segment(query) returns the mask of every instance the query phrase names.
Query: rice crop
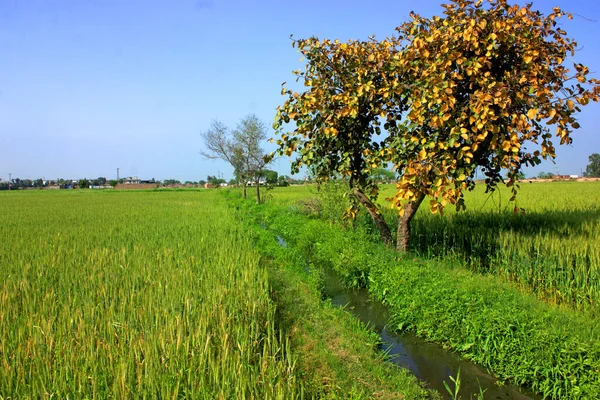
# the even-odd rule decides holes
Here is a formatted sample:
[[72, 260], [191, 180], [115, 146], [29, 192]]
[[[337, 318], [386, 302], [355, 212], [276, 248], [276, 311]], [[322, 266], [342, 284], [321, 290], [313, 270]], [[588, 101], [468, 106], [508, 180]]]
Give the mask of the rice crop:
[[509, 194], [503, 188], [492, 194], [485, 194], [481, 187], [466, 196], [468, 210], [460, 214], [450, 209], [445, 216], [432, 215], [423, 208], [413, 221], [413, 235], [412, 250], [424, 256], [432, 258], [453, 258], [480, 272], [498, 275], [519, 283], [552, 302], [569, 304], [581, 309], [596, 309], [600, 298], [600, 182], [555, 182], [551, 183], [523, 183], [517, 204], [524, 209], [523, 213], [513, 213], [513, 205], [507, 201]]
[[285, 341], [274, 327], [275, 308], [269, 297], [267, 274], [245, 231], [214, 192], [43, 192], [0, 193], [0, 398], [295, 398], [301, 396], [302, 389], [294, 376], [294, 362]]
[[[486, 194], [481, 184], [474, 191], [465, 193], [467, 211], [458, 213], [449, 205], [443, 215], [432, 215], [424, 203], [412, 223], [411, 251], [423, 257], [455, 261], [481, 273], [498, 275], [517, 283], [551, 302], [567, 304], [578, 309], [597, 310], [600, 299], [600, 182], [558, 182], [530, 183], [524, 180], [516, 204], [525, 211], [514, 214], [513, 209], [515, 204], [508, 201], [511, 195], [506, 188], [501, 187], [495, 192]], [[321, 207], [319, 214], [332, 220], [330, 213], [339, 220], [345, 207], [341, 192], [325, 188], [319, 195], [315, 186], [301, 186], [274, 190], [272, 203], [280, 205], [291, 205], [303, 203], [298, 208], [310, 206], [314, 208]], [[384, 185], [379, 200], [383, 207], [386, 218], [393, 227], [398, 217], [385, 201], [385, 197], [391, 197], [395, 189], [393, 185]], [[356, 225], [375, 231], [366, 213], [361, 213]], [[312, 203], [306, 199], [320, 198], [319, 202]], [[376, 233], [372, 240], [378, 240]]]

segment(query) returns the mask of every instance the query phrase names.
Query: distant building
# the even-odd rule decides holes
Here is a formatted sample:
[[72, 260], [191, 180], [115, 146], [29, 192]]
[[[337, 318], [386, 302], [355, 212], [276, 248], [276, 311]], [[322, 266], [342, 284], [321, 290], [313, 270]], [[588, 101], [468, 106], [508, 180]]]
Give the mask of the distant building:
[[[259, 178], [259, 185], [263, 185], [263, 186], [267, 184], [266, 178]], [[256, 185], [256, 181], [253, 179], [249, 180], [248, 179], [247, 186], [254, 186]]]
[[123, 179], [123, 184], [139, 184], [141, 183], [139, 178], [136, 176], [132, 177], [128, 177]]

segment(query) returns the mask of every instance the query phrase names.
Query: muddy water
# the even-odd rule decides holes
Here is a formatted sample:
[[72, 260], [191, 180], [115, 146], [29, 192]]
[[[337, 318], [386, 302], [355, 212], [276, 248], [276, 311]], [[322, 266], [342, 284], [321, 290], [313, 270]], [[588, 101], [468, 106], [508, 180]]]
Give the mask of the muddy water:
[[382, 342], [381, 347], [388, 352], [391, 362], [408, 369], [429, 387], [435, 389], [445, 398], [451, 398], [444, 386], [445, 380], [453, 391], [454, 385], [448, 377], [455, 376], [460, 367], [461, 381], [460, 395], [464, 400], [475, 398], [482, 388], [485, 399], [541, 399], [542, 397], [530, 393], [518, 387], [512, 386], [498, 386], [495, 379], [482, 368], [466, 360], [434, 343], [430, 343], [412, 334], [391, 332], [387, 329], [386, 325], [390, 318], [390, 313], [388, 307], [373, 299], [365, 289], [348, 289], [343, 287], [336, 276], [330, 273], [325, 273], [325, 294], [336, 306], [344, 306], [364, 323], [370, 326], [380, 335]]

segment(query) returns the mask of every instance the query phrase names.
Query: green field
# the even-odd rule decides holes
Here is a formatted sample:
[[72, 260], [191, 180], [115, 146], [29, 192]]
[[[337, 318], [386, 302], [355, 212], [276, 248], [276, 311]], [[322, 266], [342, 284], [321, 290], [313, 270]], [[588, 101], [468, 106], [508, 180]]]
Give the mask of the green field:
[[[367, 215], [360, 215], [353, 226], [338, 222], [344, 207], [339, 188], [325, 188], [319, 193], [314, 186], [275, 188], [267, 193], [265, 205], [242, 200], [238, 191], [36, 191], [0, 192], [0, 398], [420, 398], [435, 397], [404, 371], [389, 365], [376, 349], [378, 338], [348, 314], [321, 301], [318, 268], [333, 268], [350, 285], [364, 286], [395, 310], [394, 326], [443, 344], [484, 365], [505, 381], [528, 386], [550, 398], [593, 398], [600, 393], [600, 341], [598, 303], [600, 296], [600, 183], [523, 183], [518, 204], [527, 212], [513, 215], [506, 191], [488, 195], [478, 189], [466, 197], [468, 212], [430, 215], [424, 207], [415, 218], [410, 255], [399, 257], [381, 245]], [[284, 237], [290, 247], [278, 246], [274, 234]], [[385, 217], [393, 223], [395, 214], [388, 209]], [[392, 186], [384, 188], [384, 196], [392, 193]]]
[[[419, 210], [413, 222], [411, 251], [422, 257], [447, 261], [451, 260], [477, 271], [497, 275], [518, 283], [549, 301], [564, 304], [594, 312], [598, 310], [600, 295], [600, 182], [582, 182], [522, 183], [516, 203], [525, 213], [513, 213], [514, 204], [508, 201], [511, 195], [506, 187], [501, 187], [495, 192], [486, 194], [483, 187], [479, 186], [472, 192], [467, 192], [465, 198], [467, 211], [458, 213], [451, 207], [447, 207], [443, 216], [431, 214], [425, 204]], [[324, 199], [322, 214], [333, 220], [340, 220], [344, 207], [339, 189], [323, 188], [324, 196], [314, 187], [300, 186], [279, 191], [273, 194], [272, 202], [280, 206], [301, 205], [304, 198]], [[394, 185], [384, 185], [380, 198], [386, 218], [394, 227], [397, 217], [384, 198], [393, 196]], [[369, 216], [364, 213], [358, 217], [357, 226], [370, 226]]]
[[[600, 394], [600, 325], [598, 309], [598, 263], [600, 228], [600, 182], [555, 182], [549, 183], [523, 184], [518, 204], [527, 212], [514, 215], [505, 190], [489, 196], [478, 189], [466, 196], [468, 212], [458, 214], [449, 209], [444, 216], [432, 215], [423, 207], [415, 218], [411, 253], [399, 257], [379, 244], [378, 234], [367, 215], [360, 215], [354, 224], [339, 224], [339, 219], [345, 207], [340, 188], [325, 186], [319, 193], [315, 188], [299, 187], [273, 194], [272, 206], [262, 214], [263, 222], [303, 251], [312, 263], [336, 270], [348, 285], [368, 286], [370, 292], [396, 310], [392, 323], [399, 330], [407, 330], [444, 345], [485, 366], [507, 382], [528, 386], [550, 398], [598, 398]], [[391, 211], [386, 211], [386, 218], [393, 223], [395, 218]], [[391, 193], [392, 187], [386, 187], [384, 193]]]
[[0, 202], [0, 397], [13, 398], [294, 398], [301, 392], [294, 377], [294, 368], [279, 334], [274, 327], [274, 306], [269, 298], [267, 274], [244, 232], [224, 204], [216, 201], [217, 193], [167, 193], [147, 192], [125, 193], [72, 191], [52, 193], [47, 192], [1, 193]]

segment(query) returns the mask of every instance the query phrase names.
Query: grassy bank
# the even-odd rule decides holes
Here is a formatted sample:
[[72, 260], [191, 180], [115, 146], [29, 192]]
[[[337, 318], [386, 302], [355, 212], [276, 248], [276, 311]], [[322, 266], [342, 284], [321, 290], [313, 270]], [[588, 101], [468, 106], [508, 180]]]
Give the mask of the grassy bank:
[[[517, 203], [526, 212], [515, 214], [508, 189], [501, 187], [494, 193], [486, 194], [482, 186], [465, 194], [466, 212], [457, 213], [452, 207], [447, 207], [444, 216], [431, 214], [426, 204], [420, 208], [412, 224], [411, 252], [423, 258], [461, 264], [476, 272], [494, 275], [519, 284], [522, 288], [551, 303], [557, 303], [594, 313], [598, 313], [600, 298], [600, 210], [597, 203], [600, 199], [600, 182], [566, 182], [522, 183]], [[304, 202], [323, 218], [339, 222], [345, 208], [344, 201], [339, 190], [324, 186], [317, 198], [316, 186], [298, 186], [273, 190], [271, 204], [298, 208], [298, 202]], [[378, 240], [368, 214], [361, 212], [355, 225], [374, 233], [373, 239]], [[385, 197], [391, 197], [395, 189], [394, 185], [383, 185], [379, 200], [385, 205]], [[396, 226], [397, 214], [384, 206], [384, 214], [391, 227]]]
[[343, 275], [348, 284], [368, 285], [371, 292], [391, 306], [395, 315], [393, 323], [398, 330], [411, 330], [423, 337], [442, 343], [490, 369], [495, 375], [511, 383], [528, 386], [537, 392], [551, 398], [580, 399], [600, 398], [600, 325], [596, 317], [567, 307], [554, 306], [542, 301], [535, 295], [500, 276], [484, 275], [469, 270], [447, 260], [425, 260], [408, 256], [398, 261], [397, 254], [372, 241], [373, 235], [367, 229], [345, 230], [324, 220], [299, 213], [296, 208], [274, 199], [272, 204], [250, 210], [265, 225], [285, 238], [291, 247], [299, 251], [313, 263], [334, 269]]
[[233, 195], [230, 202], [237, 208], [239, 217], [246, 225], [255, 245], [255, 249], [260, 252], [268, 263], [273, 298], [277, 304], [279, 329], [289, 335], [290, 347], [297, 358], [296, 371], [307, 391], [316, 398], [389, 399], [416, 399], [437, 398], [437, 394], [424, 389], [414, 376], [407, 371], [385, 361], [385, 356], [377, 349], [379, 337], [348, 313], [321, 299], [322, 270], [317, 266], [308, 262], [305, 256], [299, 249], [278, 241], [271, 231], [261, 227], [263, 206], [255, 206], [252, 201], [245, 202]]

